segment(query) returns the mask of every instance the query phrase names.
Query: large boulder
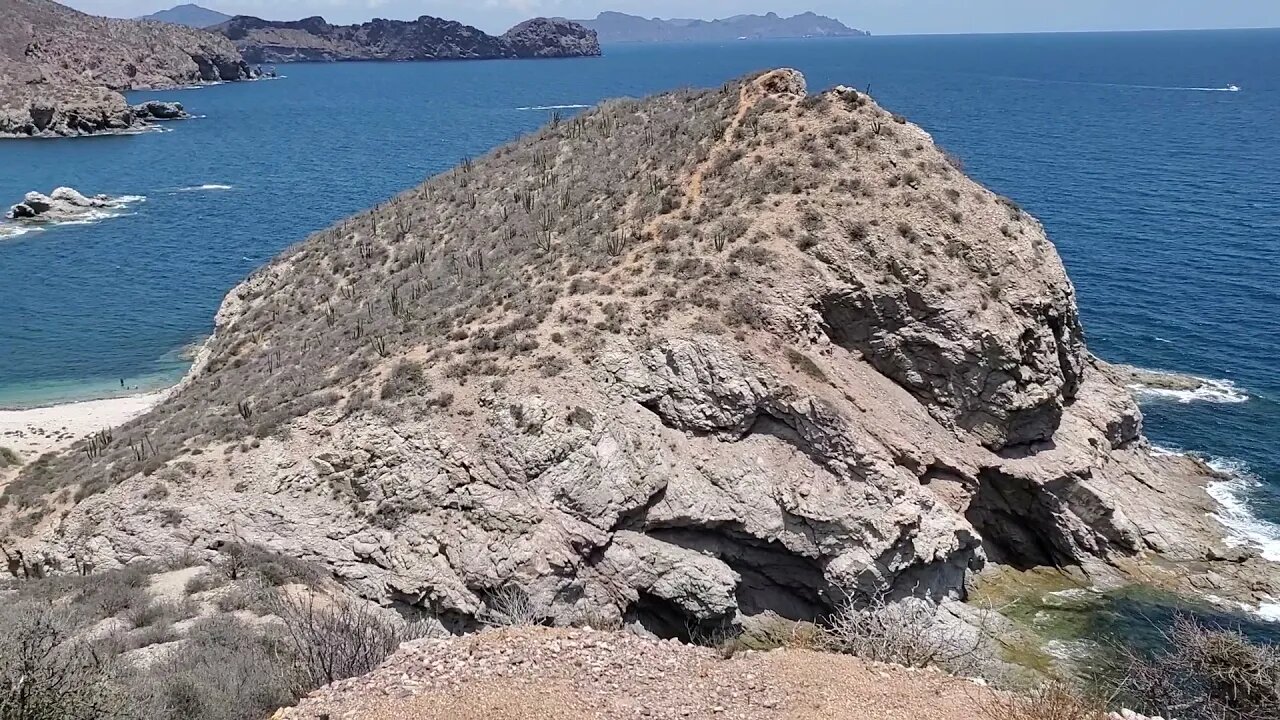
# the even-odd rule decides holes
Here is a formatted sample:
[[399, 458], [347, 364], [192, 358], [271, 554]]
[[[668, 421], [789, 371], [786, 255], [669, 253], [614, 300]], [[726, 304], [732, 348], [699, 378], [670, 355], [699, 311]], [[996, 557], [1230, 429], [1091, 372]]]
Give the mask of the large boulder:
[[135, 114], [140, 120], [170, 120], [185, 119], [190, 117], [181, 103], [150, 100], [132, 107]]

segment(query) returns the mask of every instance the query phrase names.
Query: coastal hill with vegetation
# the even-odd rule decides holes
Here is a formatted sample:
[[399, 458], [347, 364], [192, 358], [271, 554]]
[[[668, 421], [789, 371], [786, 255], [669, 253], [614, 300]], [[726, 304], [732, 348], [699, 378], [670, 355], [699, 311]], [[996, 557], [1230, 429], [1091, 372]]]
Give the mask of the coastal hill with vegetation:
[[295, 21], [270, 21], [248, 16], [238, 16], [209, 29], [230, 39], [249, 61], [256, 63], [276, 63], [302, 61], [392, 60], [405, 61], [468, 59], [579, 57], [597, 56], [602, 53], [595, 32], [570, 21], [539, 18], [523, 22], [501, 36], [492, 36], [478, 29], [458, 22], [427, 16], [411, 21], [376, 19], [357, 25], [331, 25], [319, 16]]
[[164, 23], [95, 17], [47, 0], [0, 0], [0, 136], [63, 136], [129, 130], [144, 123], [124, 101], [121, 90], [161, 89], [211, 82], [224, 82], [251, 79], [255, 74], [229, 40], [203, 31]]
[[593, 19], [576, 21], [596, 31], [602, 43], [655, 42], [717, 42], [746, 39], [826, 38], [839, 37], [863, 37], [869, 35], [867, 31], [851, 28], [836, 19], [807, 12], [790, 17], [782, 17], [772, 12], [765, 15], [744, 14], [716, 20], [647, 18], [618, 12], [603, 12]]
[[[12, 639], [0, 639], [0, 681], [37, 666], [74, 683], [26, 686], [93, 711], [54, 717], [256, 718], [324, 688], [282, 717], [439, 717], [513, 708], [517, 717], [885, 717], [984, 715], [983, 699], [959, 706], [976, 685], [866, 663], [945, 668], [1015, 686], [1050, 681], [1059, 669], [1031, 632], [976, 601], [999, 577], [1037, 570], [1081, 587], [1137, 583], [1254, 606], [1280, 595], [1280, 578], [1250, 549], [1225, 546], [1205, 487], [1214, 471], [1193, 458], [1152, 451], [1124, 376], [1088, 352], [1072, 285], [1042, 226], [1015, 203], [979, 185], [923, 130], [847, 86], [811, 93], [802, 74], [783, 68], [705, 89], [608, 102], [473, 159], [299, 242], [231, 291], [188, 377], [145, 415], [24, 464], [0, 494], [1, 548], [13, 575], [0, 616]], [[1183, 707], [1182, 718], [1274, 718], [1280, 659], [1237, 636], [1187, 624], [1163, 656], [1134, 655], [1121, 678], [1138, 710]], [[1101, 718], [1101, 708], [1051, 684], [1029, 696], [989, 695], [994, 718]], [[1223, 663], [1251, 673], [1247, 695], [1210, 681]], [[474, 632], [538, 624], [554, 629]]]

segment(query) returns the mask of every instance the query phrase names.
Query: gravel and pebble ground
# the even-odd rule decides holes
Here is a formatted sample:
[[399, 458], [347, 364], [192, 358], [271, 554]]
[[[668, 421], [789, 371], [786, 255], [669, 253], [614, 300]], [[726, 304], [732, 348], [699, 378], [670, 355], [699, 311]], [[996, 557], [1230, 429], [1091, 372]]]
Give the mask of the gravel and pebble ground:
[[374, 673], [322, 688], [296, 707], [278, 712], [276, 720], [426, 720], [440, 718], [463, 720], [709, 719], [724, 720], [893, 720], [925, 718], [932, 720], [966, 720], [983, 717], [981, 707], [992, 692], [973, 682], [930, 671], [917, 671], [865, 663], [855, 658], [790, 649], [740, 653], [728, 659], [711, 649], [611, 632], [541, 628], [493, 629], [466, 637], [422, 640], [407, 644]]

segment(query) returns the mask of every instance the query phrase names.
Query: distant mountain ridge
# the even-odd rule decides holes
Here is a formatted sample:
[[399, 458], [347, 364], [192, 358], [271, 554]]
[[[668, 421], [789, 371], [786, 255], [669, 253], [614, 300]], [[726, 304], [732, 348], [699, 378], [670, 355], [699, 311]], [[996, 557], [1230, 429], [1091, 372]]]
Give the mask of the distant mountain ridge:
[[265, 63], [368, 60], [412, 61], [417, 60], [577, 57], [601, 55], [600, 46], [595, 32], [580, 24], [562, 19], [536, 18], [517, 25], [502, 36], [492, 36], [474, 27], [457, 22], [424, 15], [413, 21], [388, 20], [379, 18], [357, 25], [333, 25], [318, 16], [295, 21], [270, 21], [250, 16], [238, 16], [208, 29], [229, 38], [251, 63]]
[[863, 37], [871, 34], [866, 31], [848, 27], [838, 20], [811, 12], [806, 12], [790, 17], [783, 17], [773, 12], [763, 15], [744, 14], [716, 20], [647, 18], [616, 12], [602, 12], [595, 19], [574, 21], [597, 31], [601, 43], [647, 42], [685, 42], [733, 40], [743, 38], [752, 39], [826, 37]]
[[209, 9], [196, 4], [188, 3], [137, 18], [139, 19], [164, 22], [198, 28], [205, 28], [225, 22], [230, 20], [233, 16]]

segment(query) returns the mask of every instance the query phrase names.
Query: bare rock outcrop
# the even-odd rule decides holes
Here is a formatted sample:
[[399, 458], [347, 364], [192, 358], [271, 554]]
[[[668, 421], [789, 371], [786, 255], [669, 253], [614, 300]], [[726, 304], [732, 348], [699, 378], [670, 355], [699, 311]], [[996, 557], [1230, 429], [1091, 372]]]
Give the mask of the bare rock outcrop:
[[1210, 472], [1195, 460], [1152, 454], [1142, 438], [1140, 412], [1116, 372], [1092, 359], [1083, 345], [1073, 289], [1039, 222], [959, 173], [925, 133], [850, 89], [808, 95], [800, 73], [780, 69], [707, 91], [609, 103], [442, 175], [289, 250], [226, 298], [213, 336], [188, 380], [151, 413], [122, 428], [106, 448], [80, 448], [21, 475], [4, 490], [6, 520], [32, 556], [67, 568], [83, 557], [99, 568], [179, 551], [213, 555], [232, 538], [312, 560], [369, 598], [423, 608], [457, 627], [473, 627], [516, 588], [539, 616], [562, 625], [604, 618], [673, 636], [769, 612], [793, 619], [819, 618], [851, 596], [962, 598], [973, 575], [992, 562], [1020, 567], [1077, 566], [1098, 578], [1164, 574], [1172, 587], [1213, 571], [1221, 595], [1252, 601], [1279, 590], [1249, 557], [1217, 563], [1210, 549], [1220, 534], [1204, 484]]
[[129, 132], [141, 129], [143, 123], [119, 93], [100, 86], [58, 85], [11, 85], [2, 87], [0, 94], [0, 137], [71, 137], [96, 134]]
[[181, 103], [152, 100], [132, 106], [135, 117], [146, 120], [156, 120], [160, 121], [186, 119], [190, 117]]
[[107, 195], [86, 196], [71, 188], [59, 187], [47, 196], [35, 191], [27, 193], [23, 201], [11, 207], [6, 217], [15, 220], [46, 222], [62, 222], [78, 220], [96, 211], [119, 206], [119, 202]]

